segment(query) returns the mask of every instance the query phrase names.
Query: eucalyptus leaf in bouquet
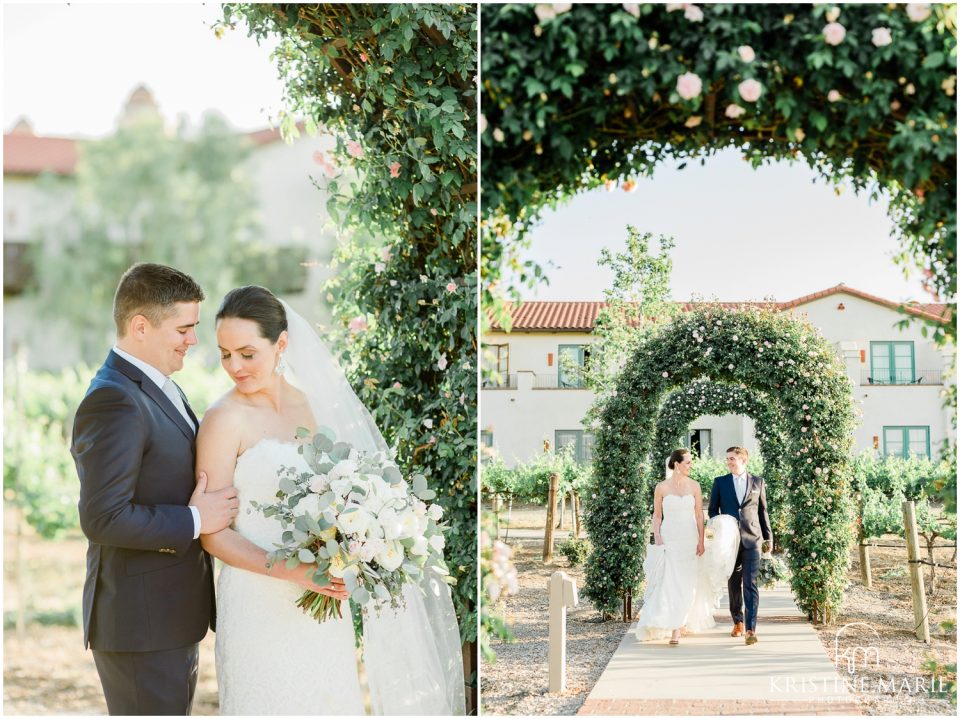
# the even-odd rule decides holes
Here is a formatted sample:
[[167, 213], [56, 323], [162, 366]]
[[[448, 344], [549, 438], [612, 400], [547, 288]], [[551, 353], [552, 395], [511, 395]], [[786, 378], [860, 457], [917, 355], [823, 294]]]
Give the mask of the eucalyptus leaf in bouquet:
[[[330, 585], [330, 577], [341, 578], [350, 594], [350, 600], [363, 608], [399, 607], [403, 604], [402, 591], [404, 585], [417, 579], [426, 571], [434, 571], [452, 583], [444, 561], [445, 531], [442, 506], [432, 502], [436, 496], [423, 475], [414, 475], [408, 484], [394, 462], [384, 452], [365, 453], [338, 439], [332, 429], [321, 426], [311, 438], [309, 431], [299, 427], [297, 437], [303, 441], [298, 450], [311, 471], [305, 472], [284, 465], [278, 471], [277, 502], [268, 505], [252, 502], [253, 507], [267, 517], [276, 517], [283, 529], [281, 541], [269, 555], [268, 566], [284, 561], [288, 569], [307, 564], [318, 587]], [[318, 621], [342, 616], [339, 600], [308, 589], [296, 603]]]

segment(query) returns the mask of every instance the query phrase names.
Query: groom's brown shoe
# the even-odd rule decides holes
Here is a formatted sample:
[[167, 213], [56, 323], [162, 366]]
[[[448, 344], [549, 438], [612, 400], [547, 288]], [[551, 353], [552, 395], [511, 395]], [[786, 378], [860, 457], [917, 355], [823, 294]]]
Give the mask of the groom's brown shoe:
[[731, 633], [730, 637], [738, 637], [743, 636], [744, 630], [744, 626], [743, 622], [736, 622]]
[[758, 643], [758, 638], [753, 630], [748, 630], [746, 634], [745, 640], [745, 644], [748, 646]]

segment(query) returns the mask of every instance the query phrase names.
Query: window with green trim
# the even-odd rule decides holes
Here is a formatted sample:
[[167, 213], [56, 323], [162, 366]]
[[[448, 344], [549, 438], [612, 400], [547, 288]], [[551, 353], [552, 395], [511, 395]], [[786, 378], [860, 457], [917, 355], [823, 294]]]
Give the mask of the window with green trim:
[[481, 448], [480, 453], [482, 462], [485, 462], [494, 456], [495, 452], [494, 447], [494, 436], [492, 431], [488, 430], [481, 430]]
[[883, 426], [883, 451], [885, 456], [893, 456], [908, 457], [912, 455], [917, 455], [930, 458], [930, 433], [929, 426]]
[[555, 430], [555, 451], [558, 452], [570, 445], [573, 449], [573, 456], [576, 462], [580, 464], [588, 464], [592, 462], [594, 442], [594, 434], [581, 430]]
[[558, 388], [584, 388], [585, 384], [583, 376], [583, 371], [586, 361], [589, 356], [589, 345], [558, 345]]
[[870, 381], [875, 384], [910, 384], [916, 380], [914, 343], [910, 341], [900, 342], [870, 342], [871, 362], [871, 370]]

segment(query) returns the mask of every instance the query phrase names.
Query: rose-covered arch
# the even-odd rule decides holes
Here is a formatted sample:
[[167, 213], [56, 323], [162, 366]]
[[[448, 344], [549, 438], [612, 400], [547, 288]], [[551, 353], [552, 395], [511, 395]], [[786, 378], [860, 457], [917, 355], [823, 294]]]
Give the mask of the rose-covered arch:
[[[804, 161], [831, 184], [848, 180], [858, 189], [889, 196], [889, 214], [902, 250], [896, 261], [927, 273], [929, 287], [949, 300], [956, 293], [956, 6], [948, 4], [704, 4], [485, 5], [482, 9], [482, 157], [484, 305], [500, 320], [508, 323], [498, 282], [503, 267], [516, 265], [525, 234], [545, 209], [592, 187], [629, 190], [662, 162], [700, 160], [727, 147], [737, 147], [755, 167], [774, 160]], [[946, 323], [942, 331], [955, 339], [955, 323]]]
[[793, 591], [799, 605], [814, 621], [831, 622], [842, 606], [851, 533], [850, 453], [855, 412], [849, 379], [837, 354], [809, 323], [786, 314], [754, 307], [729, 309], [718, 306], [705, 306], [685, 313], [657, 331], [641, 344], [619, 377], [616, 391], [604, 407], [594, 449], [595, 485], [586, 508], [586, 525], [593, 543], [584, 593], [602, 612], [614, 613], [625, 591], [638, 589], [650, 518], [647, 479], [661, 476], [661, 459], [652, 467], [651, 457], [657, 449], [657, 424], [663, 397], [702, 377], [777, 397], [787, 451], [784, 457], [789, 504], [789, 526], [786, 532]]
[[701, 378], [671, 392], [661, 406], [655, 423], [656, 435], [653, 452], [649, 464], [651, 473], [646, 482], [648, 512], [652, 512], [652, 489], [663, 476], [662, 466], [658, 469], [657, 462], [668, 456], [673, 449], [681, 446], [690, 425], [697, 417], [704, 415], [738, 414], [750, 417], [755, 422], [755, 433], [764, 462], [764, 473], [769, 513], [776, 545], [784, 548], [788, 543], [788, 510], [785, 484], [789, 475], [787, 457], [790, 445], [789, 436], [785, 429], [786, 416], [778, 399], [767, 392], [752, 390], [744, 385], [730, 385]]

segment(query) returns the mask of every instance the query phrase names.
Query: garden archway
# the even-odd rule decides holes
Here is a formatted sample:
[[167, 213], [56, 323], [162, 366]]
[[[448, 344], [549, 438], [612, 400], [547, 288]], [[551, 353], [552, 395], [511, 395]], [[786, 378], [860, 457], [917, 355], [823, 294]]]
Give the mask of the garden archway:
[[850, 459], [854, 413], [849, 378], [831, 346], [806, 322], [788, 315], [755, 307], [732, 309], [709, 305], [690, 310], [659, 329], [640, 345], [618, 379], [616, 391], [604, 406], [594, 448], [594, 493], [587, 507], [586, 522], [593, 544], [584, 593], [601, 611], [614, 613], [624, 593], [638, 588], [650, 517], [645, 501], [647, 478], [660, 475], [662, 459], [653, 468], [650, 455], [655, 451], [656, 423], [664, 396], [701, 377], [776, 396], [783, 414], [782, 428], [790, 450], [786, 458], [790, 507], [789, 545], [792, 589], [799, 606], [815, 621], [832, 622], [842, 604], [851, 534]]
[[652, 512], [652, 489], [664, 474], [657, 468], [657, 459], [665, 458], [676, 448], [682, 446], [684, 437], [691, 423], [699, 416], [733, 414], [750, 417], [755, 422], [755, 433], [764, 463], [762, 475], [766, 482], [766, 492], [772, 531], [778, 546], [788, 545], [788, 509], [785, 484], [789, 475], [786, 460], [791, 445], [784, 427], [785, 413], [779, 400], [769, 393], [753, 390], [743, 385], [729, 385], [702, 378], [671, 392], [661, 406], [655, 423], [656, 435], [649, 463], [651, 474], [647, 477], [645, 506]]

